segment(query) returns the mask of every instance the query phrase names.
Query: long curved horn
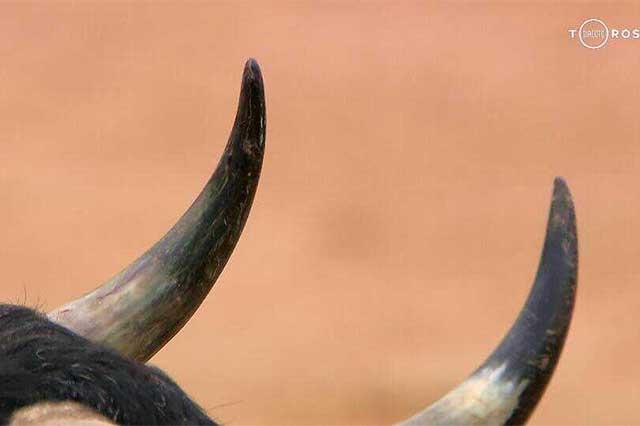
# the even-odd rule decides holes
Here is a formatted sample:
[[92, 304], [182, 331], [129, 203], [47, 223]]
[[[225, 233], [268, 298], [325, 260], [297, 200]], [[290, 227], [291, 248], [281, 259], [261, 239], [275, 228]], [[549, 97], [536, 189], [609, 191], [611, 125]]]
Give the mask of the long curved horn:
[[542, 395], [553, 373], [561, 353], [571, 320], [576, 292], [578, 255], [575, 216], [571, 195], [565, 182], [556, 177], [544, 245], [536, 279], [527, 300], [516, 321], [500, 344], [482, 365], [460, 385], [425, 410], [400, 424], [404, 426], [435, 424], [457, 425], [482, 424], [522, 424], [528, 419]]
[[247, 219], [259, 179], [264, 151], [266, 122], [263, 81], [257, 61], [250, 59], [245, 66], [236, 119], [226, 148], [214, 173], [192, 206], [164, 237], [132, 264], [93, 292], [50, 313], [49, 318], [83, 336], [111, 347], [128, 357], [141, 361], [148, 360], [183, 327], [205, 298], [230, 257]]

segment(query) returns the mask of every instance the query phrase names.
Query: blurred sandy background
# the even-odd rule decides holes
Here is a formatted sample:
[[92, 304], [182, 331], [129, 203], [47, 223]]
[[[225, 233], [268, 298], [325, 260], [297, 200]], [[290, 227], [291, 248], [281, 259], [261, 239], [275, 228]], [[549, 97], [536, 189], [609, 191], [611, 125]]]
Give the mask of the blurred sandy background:
[[151, 361], [164, 369], [217, 419], [235, 425], [288, 424], [383, 424], [406, 418], [460, 381], [484, 359], [513, 321], [529, 289], [539, 258], [553, 176], [564, 175], [574, 194], [579, 222], [580, 252], [579, 293], [573, 326], [556, 375], [531, 422], [535, 424], [640, 424], [640, 326], [640, 197], [637, 190], [640, 177], [640, 41], [619, 42], [593, 52], [570, 40], [567, 31], [593, 15], [618, 26], [640, 26], [640, 6], [455, 6], [304, 4], [80, 4], [0, 5], [0, 257], [3, 273], [0, 300], [52, 308], [106, 280], [162, 236], [193, 200], [217, 163], [232, 125], [244, 59], [254, 55], [262, 66], [266, 84], [268, 116], [267, 153], [257, 197], [243, 237], [217, 285], [191, 323]]

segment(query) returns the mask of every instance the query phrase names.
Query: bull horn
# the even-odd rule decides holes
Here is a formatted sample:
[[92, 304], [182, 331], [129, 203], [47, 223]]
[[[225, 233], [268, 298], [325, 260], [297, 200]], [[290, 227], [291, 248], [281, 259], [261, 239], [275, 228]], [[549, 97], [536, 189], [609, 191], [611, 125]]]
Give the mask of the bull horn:
[[542, 395], [552, 375], [560, 356], [571, 320], [576, 291], [578, 262], [576, 226], [573, 203], [566, 182], [556, 177], [548, 221], [545, 241], [535, 281], [527, 300], [516, 321], [499, 345], [483, 364], [461, 384], [425, 410], [400, 424], [406, 426], [433, 424], [522, 424], [528, 419]]
[[89, 339], [106, 345], [126, 356], [139, 361], [147, 361], [183, 327], [203, 301], [227, 262], [239, 238], [250, 210], [259, 179], [264, 151], [266, 122], [264, 90], [260, 68], [255, 60], [249, 59], [245, 65], [236, 118], [228, 143], [215, 171], [194, 203], [166, 235], [138, 259], [106, 283], [92, 292], [49, 313], [50, 319]]

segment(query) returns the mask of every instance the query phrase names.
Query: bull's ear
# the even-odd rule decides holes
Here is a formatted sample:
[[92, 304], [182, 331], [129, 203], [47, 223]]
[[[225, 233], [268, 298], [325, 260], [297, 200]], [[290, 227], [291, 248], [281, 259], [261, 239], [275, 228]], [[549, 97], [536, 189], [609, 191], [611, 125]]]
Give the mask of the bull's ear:
[[575, 213], [568, 187], [562, 179], [557, 178], [555, 182], [545, 241], [536, 278], [528, 298], [515, 323], [499, 345], [483, 364], [459, 386], [419, 414], [400, 424], [404, 426], [435, 424], [461, 425], [472, 424], [522, 424], [528, 419], [542, 395], [554, 371], [564, 344], [572, 316], [576, 291], [578, 258]]
[[145, 362], [176, 334], [186, 323], [206, 296], [227, 262], [239, 238], [250, 210], [260, 175], [265, 145], [266, 120], [263, 81], [257, 61], [250, 59], [245, 66], [236, 119], [226, 148], [213, 175], [191, 207], [164, 237], [132, 264], [93, 292], [48, 314], [50, 319], [89, 339], [106, 345], [133, 359]]

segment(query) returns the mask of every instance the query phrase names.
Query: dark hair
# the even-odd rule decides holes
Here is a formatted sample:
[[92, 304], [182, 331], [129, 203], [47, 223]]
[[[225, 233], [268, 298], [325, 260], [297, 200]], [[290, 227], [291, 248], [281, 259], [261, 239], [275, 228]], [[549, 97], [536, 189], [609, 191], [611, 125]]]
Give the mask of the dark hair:
[[92, 342], [49, 320], [44, 316], [26, 307], [0, 304], [0, 424], [8, 424], [14, 411], [41, 402], [74, 401], [90, 408], [117, 423], [124, 424], [215, 424], [196, 403], [191, 400], [182, 389], [160, 370], [125, 358], [112, 350]]

